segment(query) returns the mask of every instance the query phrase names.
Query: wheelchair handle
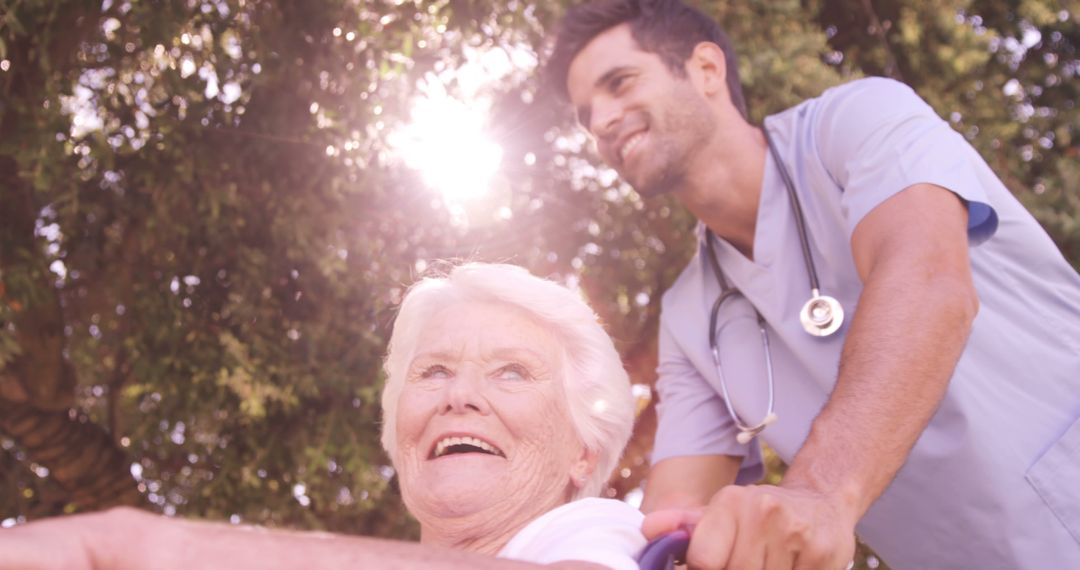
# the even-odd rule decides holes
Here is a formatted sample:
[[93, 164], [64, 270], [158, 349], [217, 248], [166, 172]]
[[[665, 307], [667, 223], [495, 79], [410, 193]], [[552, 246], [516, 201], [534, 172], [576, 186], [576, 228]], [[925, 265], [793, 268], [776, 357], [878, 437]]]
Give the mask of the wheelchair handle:
[[659, 537], [648, 543], [644, 549], [638, 557], [639, 569], [644, 570], [673, 570], [675, 563], [684, 563], [691, 536], [684, 530], [678, 530]]

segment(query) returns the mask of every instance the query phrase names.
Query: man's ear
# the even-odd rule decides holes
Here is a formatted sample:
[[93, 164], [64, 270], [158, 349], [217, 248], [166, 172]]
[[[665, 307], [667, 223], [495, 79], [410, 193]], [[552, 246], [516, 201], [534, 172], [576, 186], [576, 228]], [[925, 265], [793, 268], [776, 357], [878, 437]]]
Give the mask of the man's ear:
[[582, 453], [578, 460], [571, 465], [570, 476], [571, 481], [574, 486], [579, 489], [584, 487], [595, 470], [598, 462], [598, 452], [582, 445]]
[[727, 90], [726, 76], [727, 72], [726, 65], [726, 55], [721, 47], [711, 42], [699, 42], [694, 48], [685, 64], [689, 75], [704, 96], [710, 97], [720, 94], [726, 94]]

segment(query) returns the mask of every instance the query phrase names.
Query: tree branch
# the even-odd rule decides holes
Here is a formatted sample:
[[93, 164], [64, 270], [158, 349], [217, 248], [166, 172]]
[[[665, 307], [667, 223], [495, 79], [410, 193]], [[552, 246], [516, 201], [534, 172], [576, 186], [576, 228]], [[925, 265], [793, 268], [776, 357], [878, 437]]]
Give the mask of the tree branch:
[[870, 21], [871, 25], [870, 32], [879, 39], [885, 52], [887, 61], [885, 71], [888, 76], [899, 81], [906, 83], [899, 68], [897, 60], [886, 35], [885, 30], [872, 4], [871, 0], [861, 0], [861, 4], [866, 15]]
[[96, 510], [119, 505], [138, 505], [143, 501], [129, 468], [130, 461], [106, 432], [83, 416], [74, 417], [68, 412], [42, 411], [25, 404], [16, 404], [0, 400], [0, 431], [12, 439], [25, 453], [28, 459], [49, 469], [51, 479], [69, 494], [67, 501], [81, 510]]

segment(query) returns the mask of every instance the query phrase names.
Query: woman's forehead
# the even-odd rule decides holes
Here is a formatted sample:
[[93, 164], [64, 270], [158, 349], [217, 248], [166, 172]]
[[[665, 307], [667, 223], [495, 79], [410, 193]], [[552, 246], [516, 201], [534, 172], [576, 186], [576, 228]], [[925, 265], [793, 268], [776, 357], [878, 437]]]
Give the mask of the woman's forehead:
[[522, 308], [506, 303], [482, 301], [461, 301], [439, 310], [429, 318], [422, 328], [417, 339], [416, 354], [453, 356], [465, 353], [477, 353], [489, 356], [511, 356], [515, 353], [535, 355], [540, 358], [549, 358], [559, 353], [561, 346], [554, 327], [537, 319]]

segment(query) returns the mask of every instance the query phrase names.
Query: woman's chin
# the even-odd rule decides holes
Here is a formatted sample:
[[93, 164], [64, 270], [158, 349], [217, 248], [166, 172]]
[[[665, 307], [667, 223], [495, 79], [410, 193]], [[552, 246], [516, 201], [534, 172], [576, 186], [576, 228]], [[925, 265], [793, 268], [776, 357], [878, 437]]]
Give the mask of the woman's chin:
[[465, 517], [485, 512], [500, 505], [505, 505], [510, 498], [504, 496], [496, 490], [486, 486], [478, 488], [478, 483], [474, 481], [469, 485], [457, 485], [444, 482], [424, 492], [410, 508], [421, 519], [420, 512], [426, 512], [430, 518], [443, 521]]
[[507, 486], [502, 484], [505, 479], [507, 465], [504, 458], [492, 456], [478, 455], [474, 457], [465, 456], [442, 458], [430, 461], [423, 469], [423, 473], [416, 482], [418, 486], [412, 495], [426, 505], [433, 515], [458, 517], [482, 511], [492, 505], [497, 505], [509, 498], [504, 496]]

